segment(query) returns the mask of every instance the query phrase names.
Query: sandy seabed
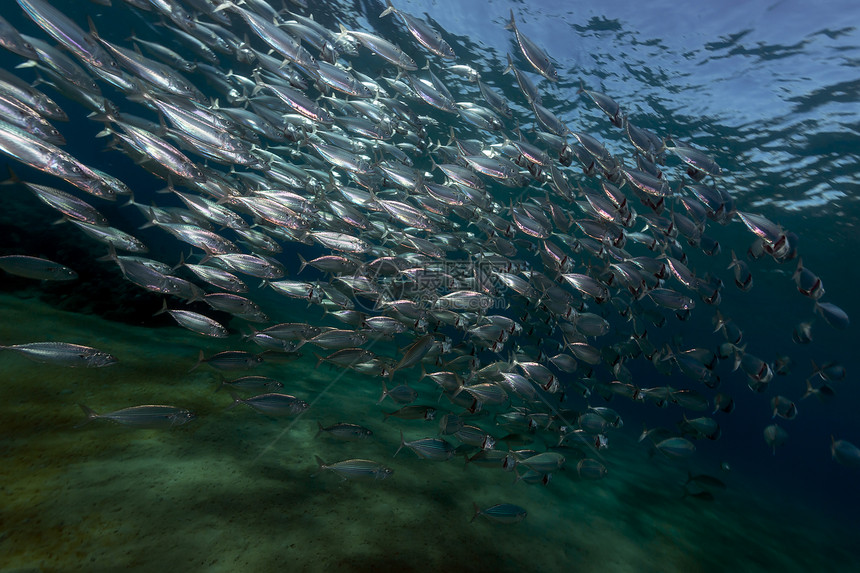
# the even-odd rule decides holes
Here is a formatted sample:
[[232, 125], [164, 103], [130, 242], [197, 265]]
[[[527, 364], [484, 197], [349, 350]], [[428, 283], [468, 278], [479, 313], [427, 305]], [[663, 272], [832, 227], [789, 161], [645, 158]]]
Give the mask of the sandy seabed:
[[[312, 403], [299, 419], [270, 419], [243, 405], [224, 411], [231, 401], [227, 392], [214, 393], [221, 375], [206, 364], [189, 373], [201, 348], [208, 354], [228, 348], [256, 351], [234, 334], [225, 346], [177, 328], [148, 329], [53, 309], [37, 300], [1, 295], [0, 344], [53, 340], [92, 345], [116, 355], [120, 363], [104, 369], [70, 369], [34, 363], [12, 352], [0, 352], [2, 443], [0, 530], [0, 570], [5, 571], [354, 571], [600, 571], [604, 572], [857, 571], [859, 531], [833, 523], [812, 509], [791, 503], [734, 473], [724, 478], [729, 487], [710, 502], [683, 496], [686, 465], [648, 456], [631, 432], [613, 433], [605, 480], [581, 481], [571, 463], [546, 486], [514, 483], [511, 472], [465, 464], [462, 455], [444, 463], [422, 460], [406, 449], [394, 457], [402, 429], [408, 440], [437, 435], [436, 423], [383, 418], [382, 413], [396, 409], [390, 399], [376, 406], [381, 387], [377, 380], [321, 366], [309, 355], [288, 364], [265, 364], [252, 372], [281, 379], [286, 391]], [[150, 402], [191, 408], [199, 417], [186, 425], [167, 430], [133, 430], [101, 419], [76, 429], [85, 418], [77, 402], [102, 412]], [[358, 457], [376, 460], [396, 471], [385, 481], [344, 481], [332, 472], [319, 472], [314, 454], [329, 462]], [[473, 502], [482, 507], [504, 502], [526, 507], [529, 516], [519, 524], [505, 525], [473, 518]], [[327, 425], [340, 421], [361, 423], [375, 432], [367, 442], [339, 442], [317, 433], [317, 422]], [[415, 384], [427, 404], [435, 402], [429, 380]]]

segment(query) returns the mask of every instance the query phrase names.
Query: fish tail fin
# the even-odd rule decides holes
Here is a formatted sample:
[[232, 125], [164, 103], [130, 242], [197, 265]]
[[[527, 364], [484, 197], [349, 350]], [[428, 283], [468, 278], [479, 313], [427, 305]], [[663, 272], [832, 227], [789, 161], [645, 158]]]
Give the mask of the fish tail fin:
[[9, 173], [9, 178], [1, 182], [2, 185], [7, 185], [21, 183], [20, 179], [10, 166], [6, 166]]
[[381, 404], [388, 395], [388, 390], [384, 379], [382, 382], [382, 395], [378, 401], [376, 405]]
[[504, 28], [507, 30], [514, 30], [516, 29], [516, 25], [513, 11], [511, 8], [510, 13], [510, 21], [506, 24]]
[[318, 420], [317, 422], [318, 426], [318, 430], [314, 437], [316, 438], [324, 431], [324, 427], [322, 425]]
[[400, 445], [396, 451], [393, 457], [396, 457], [397, 453], [404, 447], [405, 443], [405, 442], [402, 430], [400, 430]]
[[203, 350], [201, 349], [199, 352], [198, 358], [196, 362], [188, 372], [191, 372], [198, 368], [204, 361], [205, 359], [205, 355]]
[[98, 33], [94, 22], [90, 16], [88, 14], [87, 19], [90, 33], [95, 40], [100, 40], [99, 34]]
[[320, 456], [316, 455], [314, 455], [314, 457], [318, 467], [319, 470], [325, 469], [325, 463]]
[[233, 2], [228, 0], [222, 3], [216, 7], [213, 11], [213, 12], [217, 12], [222, 11], [229, 8], [235, 8], [236, 6]]
[[507, 65], [503, 71], [503, 75], [513, 70], [513, 62], [510, 54], [508, 53], [506, 54], [507, 58]]
[[803, 257], [797, 257], [797, 267], [794, 271], [794, 275], [791, 275], [791, 279], [795, 281], [800, 278], [801, 273], [803, 273]]
[[391, 0], [386, 0], [387, 8], [380, 14], [379, 18], [385, 17], [386, 16], [397, 11], [393, 5], [392, 6]]
[[733, 250], [731, 250], [731, 255], [732, 261], [727, 268], [728, 269], [732, 269], [738, 266], [739, 262], [738, 258]]
[[336, 36], [336, 40], [340, 40], [348, 36], [349, 36], [349, 32], [342, 23], [339, 23], [339, 32]]
[[470, 521], [470, 523], [474, 522], [475, 519], [479, 516], [481, 512], [479, 506], [473, 500], [473, 507], [474, 513]]
[[580, 86], [576, 93], [579, 94], [583, 93], [585, 92], [584, 83], [581, 77], [579, 78]]
[[167, 304], [166, 299], [163, 299], [163, 304], [160, 310], [159, 310], [153, 314], [153, 316], [157, 316], [164, 313], [169, 311]]
[[[175, 270], [181, 267], [186, 264], [185, 261], [184, 252], [180, 252], [180, 258], [178, 263], [172, 267], [171, 266], [171, 270]], [[191, 254], [190, 252], [189, 257]]]
[[80, 423], [73, 427], [77, 428], [81, 427], [98, 418], [99, 417], [98, 413], [93, 410], [85, 405], [79, 403], [78, 405], [83, 411], [87, 418]]
[[805, 399], [816, 392], [816, 389], [812, 386], [810, 378], [806, 380], [806, 385], [807, 389], [803, 396], [802, 395], [801, 400]]
[[821, 369], [817, 364], [814, 359], [810, 359], [812, 365], [813, 371], [812, 373], [807, 380], [810, 380], [816, 376], [821, 374]]
[[225, 411], [233, 408], [239, 404], [243, 401], [241, 397], [239, 395], [232, 391], [228, 392], [233, 400], [233, 403], [226, 408], [225, 407]]
[[300, 262], [300, 267], [297, 274], [300, 274], [305, 267], [306, 267], [308, 263], [300, 253], [298, 255]]
[[643, 430], [639, 437], [637, 441], [641, 443], [648, 435], [648, 430], [646, 424], [643, 423]]

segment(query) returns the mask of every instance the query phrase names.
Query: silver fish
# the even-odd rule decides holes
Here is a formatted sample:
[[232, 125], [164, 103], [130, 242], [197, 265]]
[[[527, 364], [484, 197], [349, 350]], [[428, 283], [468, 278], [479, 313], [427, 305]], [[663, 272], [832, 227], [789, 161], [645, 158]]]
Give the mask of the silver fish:
[[351, 459], [327, 464], [318, 456], [314, 456], [320, 470], [330, 470], [341, 476], [343, 480], [356, 479], [384, 480], [394, 474], [394, 470], [390, 469], [375, 461], [362, 459]]
[[340, 440], [347, 441], [357, 441], [369, 439], [373, 435], [372, 431], [360, 425], [348, 423], [339, 423], [324, 427], [318, 421], [318, 431], [316, 435], [318, 436], [324, 432]]
[[129, 407], [109, 413], [99, 414], [83, 404], [78, 404], [88, 418], [76, 427], [80, 427], [92, 421], [100, 419], [110, 420], [125, 426], [144, 429], [160, 429], [169, 428], [185, 424], [194, 419], [196, 415], [189, 410], [167, 405], [145, 405]]
[[510, 21], [504, 28], [514, 31], [517, 42], [524, 56], [541, 75], [554, 82], [558, 81], [558, 74], [545, 51], [539, 47], [527, 37], [520, 32], [516, 24], [512, 8], [509, 16], [511, 16]]
[[267, 393], [244, 399], [232, 392], [230, 394], [233, 399], [233, 403], [226, 409], [230, 409], [240, 404], [245, 404], [253, 408], [259, 412], [271, 416], [291, 416], [301, 414], [310, 407], [308, 403], [291, 395], [278, 393]]
[[78, 276], [76, 272], [70, 268], [46, 259], [22, 255], [9, 255], [5, 256], [0, 256], [0, 268], [6, 272], [18, 276], [39, 280], [54, 280], [63, 281], [76, 279]]
[[452, 458], [455, 453], [455, 448], [448, 442], [444, 440], [436, 438], [427, 438], [406, 442], [401, 431], [401, 440], [400, 445], [394, 455], [395, 457], [404, 446], [409, 448], [421, 458], [436, 461], [445, 461]]
[[521, 507], [512, 504], [504, 503], [494, 505], [485, 509], [481, 509], [476, 503], [473, 503], [474, 510], [474, 514], [471, 521], [474, 521], [479, 515], [493, 522], [507, 524], [514, 524], [523, 521], [527, 515], [527, 511]]
[[110, 354], [92, 347], [62, 342], [36, 342], [23, 344], [4, 346], [0, 344], [0, 350], [12, 350], [33, 361], [41, 363], [70, 367], [85, 367], [90, 368], [111, 366], [119, 361]]
[[384, 39], [369, 33], [348, 30], [342, 25], [340, 25], [341, 35], [348, 36], [353, 38], [374, 53], [387, 61], [400, 68], [407, 71], [416, 71], [418, 68], [413, 59], [399, 48], [393, 44]]
[[443, 58], [450, 59], [455, 59], [456, 55], [451, 47], [441, 36], [437, 31], [424, 21], [394, 7], [390, 0], [386, 0], [387, 8], [378, 16], [381, 18], [393, 13], [399, 16], [415, 39], [422, 45], [433, 53]]
[[162, 308], [156, 315], [166, 312], [181, 326], [187, 329], [202, 335], [219, 338], [223, 338], [228, 336], [228, 331], [218, 322], [206, 316], [192, 311], [168, 309], [166, 299]]
[[80, 28], [68, 17], [49, 3], [43, 0], [17, 0], [18, 4], [32, 20], [52, 37], [82, 61], [96, 68], [103, 68], [111, 70], [118, 70], [118, 64], [98, 43], [93, 37]]

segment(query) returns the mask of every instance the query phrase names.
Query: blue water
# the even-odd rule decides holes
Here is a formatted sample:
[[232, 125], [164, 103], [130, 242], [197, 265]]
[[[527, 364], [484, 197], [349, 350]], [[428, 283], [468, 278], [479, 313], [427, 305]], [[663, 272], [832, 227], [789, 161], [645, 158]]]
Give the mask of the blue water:
[[[529, 69], [506, 25], [512, 8], [521, 30], [552, 56], [561, 80], [553, 85], [534, 74], [548, 108], [575, 130], [595, 135], [614, 154], [631, 159], [629, 142], [585, 96], [576, 93], [581, 83], [612, 96], [636, 124], [663, 136], [673, 135], [709, 152], [724, 171], [722, 185], [735, 196], [740, 211], [759, 213], [799, 235], [803, 264], [821, 276], [827, 292], [822, 300], [840, 305], [854, 321], [860, 320], [856, 287], [860, 282], [856, 257], [860, 158], [860, 5], [851, 1], [713, 2], [683, 3], [658, 0], [647, 4], [627, 1], [541, 2], [426, 2], [398, 0], [396, 6], [433, 24], [454, 48], [459, 60], [481, 71], [482, 79], [506, 95], [527, 134], [533, 116], [511, 74], [501, 75], [509, 52], [520, 69]], [[722, 255], [712, 258], [690, 251], [691, 267], [720, 275], [726, 283], [720, 310], [741, 325], [748, 351], [768, 361], [785, 354], [793, 360], [791, 375], [774, 378], [766, 394], [751, 393], [741, 372], [731, 372], [730, 359], [720, 364], [721, 391], [731, 394], [738, 406], [732, 414], [716, 414], [723, 432], [719, 441], [698, 440], [693, 467], [716, 475], [720, 463], [727, 462], [738, 480], [773, 500], [790, 520], [793, 506], [816, 509], [822, 520], [855, 524], [859, 508], [858, 470], [841, 466], [830, 459], [831, 436], [860, 444], [860, 429], [856, 324], [841, 332], [815, 318], [812, 345], [798, 346], [790, 339], [795, 324], [813, 318], [812, 301], [798, 293], [791, 279], [795, 261], [779, 264], [767, 257], [749, 263], [756, 284], [749, 293], [740, 292], [732, 283], [729, 252], [745, 253], [754, 237], [737, 220], [723, 229], [711, 222], [707, 231], [722, 243]], [[60, 127], [76, 157], [134, 184], [136, 202], [174, 205], [170, 196], [153, 194], [164, 185], [119, 153], [102, 151], [104, 140], [93, 139], [100, 126], [85, 119], [80, 105], [56, 95], [61, 106], [76, 117]], [[312, 11], [318, 21], [335, 30], [338, 23], [379, 34], [399, 44], [423, 66], [426, 56], [397, 19], [378, 19], [383, 2], [326, 2]], [[688, 322], [672, 319], [653, 338], [685, 347], [717, 345], [722, 339], [711, 333], [712, 308], [700, 303]], [[181, 248], [156, 229], [135, 230], [144, 222], [138, 211], [98, 204], [114, 226], [134, 233], [153, 247], [152, 257], [175, 264]], [[152, 15], [132, 15], [120, 0], [111, 8], [71, 1], [55, 3], [72, 14], [83, 4], [105, 36], [122, 44], [119, 22], [145, 31]], [[624, 417], [624, 434], [634, 441], [642, 425], [672, 428], [682, 414], [678, 407], [664, 410], [615, 398], [609, 405]], [[840, 361], [848, 371], [846, 380], [833, 383], [838, 398], [824, 404], [811, 397], [800, 402], [812, 362]], [[775, 420], [790, 436], [774, 456], [761, 435], [764, 427], [774, 422], [768, 400], [779, 393], [798, 402], [799, 415], [793, 421]], [[48, 224], [56, 217], [20, 191], [1, 200], [27, 210], [47, 232], [81, 243], [81, 235]], [[679, 374], [664, 378], [646, 361], [627, 362], [637, 385], [699, 388]], [[436, 68], [458, 101], [480, 98], [476, 88]], [[299, 245], [280, 256], [293, 279], [298, 268], [296, 251], [307, 258], [325, 253], [319, 248]], [[26, 34], [45, 36], [9, 2], [0, 13]], [[352, 65], [370, 75], [384, 67], [363, 49]], [[118, 273], [93, 261], [91, 275], [121, 282]], [[113, 290], [86, 309], [113, 319], [105, 309]], [[52, 179], [12, 163], [27, 179], [52, 185]], [[417, 103], [412, 107], [444, 124], [450, 117]], [[301, 303], [282, 320], [315, 314]], [[2, 52], [0, 65], [11, 70], [21, 59]], [[588, 184], [575, 163], [567, 172], [573, 182]], [[279, 298], [265, 290], [258, 298], [274, 308]], [[492, 189], [497, 199], [518, 194], [498, 185]], [[12, 241], [0, 236], [0, 254], [12, 253]], [[145, 325], [172, 323], [148, 319], [154, 296], [147, 300]], [[666, 169], [674, 182], [680, 172], [676, 160]], [[60, 305], [69, 292], [46, 300]], [[19, 70], [21, 77], [34, 78], [32, 70]], [[630, 328], [613, 316], [613, 326]], [[304, 280], [323, 277], [305, 271]]]

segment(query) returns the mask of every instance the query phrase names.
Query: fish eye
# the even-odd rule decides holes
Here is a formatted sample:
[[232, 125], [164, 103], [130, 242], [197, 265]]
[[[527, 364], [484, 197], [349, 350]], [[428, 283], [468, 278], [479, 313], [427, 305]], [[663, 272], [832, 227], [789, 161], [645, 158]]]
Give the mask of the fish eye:
[[28, 42], [24, 42], [23, 45], [26, 49], [33, 50], [34, 50], [34, 48], [32, 44]]

